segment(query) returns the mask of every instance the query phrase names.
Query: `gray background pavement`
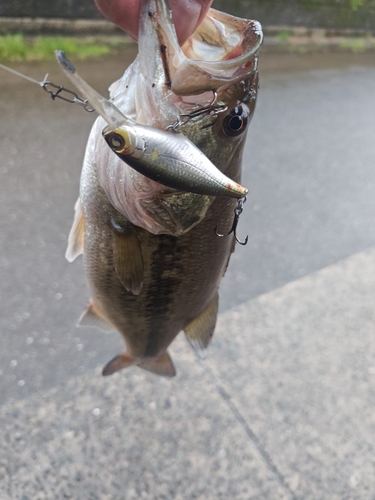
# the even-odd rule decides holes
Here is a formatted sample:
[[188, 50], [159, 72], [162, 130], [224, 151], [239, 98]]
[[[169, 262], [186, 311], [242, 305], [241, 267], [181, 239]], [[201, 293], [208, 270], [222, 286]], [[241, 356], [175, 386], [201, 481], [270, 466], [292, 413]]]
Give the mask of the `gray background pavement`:
[[[375, 176], [375, 54], [277, 54], [266, 49], [262, 55], [259, 105], [249, 133], [244, 162], [243, 184], [251, 190], [240, 224], [239, 235], [249, 234], [249, 246], [237, 249], [221, 288], [220, 317], [208, 361], [199, 362], [181, 337], [171, 349], [179, 375], [170, 382], [132, 368], [108, 379], [100, 378], [100, 367], [122, 348], [121, 336], [73, 326], [88, 298], [80, 261], [70, 265], [63, 258], [76, 197], [85, 142], [94, 117], [68, 104], [53, 101], [39, 88], [2, 72], [0, 76], [0, 196], [1, 224], [0, 247], [0, 328], [0, 498], [29, 500], [49, 498], [100, 499], [163, 498], [366, 499], [375, 499], [374, 409], [375, 338], [374, 334], [375, 254], [374, 198]], [[77, 63], [81, 73], [101, 92], [122, 72], [132, 53], [123, 58]], [[39, 80], [49, 71], [51, 80], [58, 83], [65, 80], [53, 62], [16, 67]]]

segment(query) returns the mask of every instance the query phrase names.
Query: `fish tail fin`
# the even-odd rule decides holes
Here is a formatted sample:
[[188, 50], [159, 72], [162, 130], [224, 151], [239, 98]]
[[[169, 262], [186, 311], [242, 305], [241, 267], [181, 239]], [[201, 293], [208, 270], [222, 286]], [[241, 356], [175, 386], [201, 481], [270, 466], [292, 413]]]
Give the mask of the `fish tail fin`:
[[124, 354], [117, 355], [106, 364], [102, 371], [102, 376], [107, 376], [111, 375], [117, 371], [118, 371], [127, 367], [135, 364], [135, 360], [130, 357], [127, 353], [122, 353]]
[[112, 374], [129, 366], [136, 365], [145, 370], [161, 376], [170, 377], [174, 377], [176, 373], [175, 367], [169, 354], [166, 352], [154, 360], [138, 361], [130, 357], [126, 352], [116, 356], [105, 365], [102, 372], [103, 376], [107, 376]]
[[137, 363], [139, 367], [143, 369], [158, 375], [168, 377], [173, 377], [177, 374], [172, 360], [167, 351], [164, 354], [155, 359], [144, 361]]

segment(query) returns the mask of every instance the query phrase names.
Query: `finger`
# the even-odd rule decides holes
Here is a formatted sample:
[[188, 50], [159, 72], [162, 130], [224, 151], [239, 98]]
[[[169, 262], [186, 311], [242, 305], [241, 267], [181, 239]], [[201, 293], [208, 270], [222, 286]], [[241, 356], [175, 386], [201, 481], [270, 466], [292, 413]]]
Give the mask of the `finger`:
[[[182, 43], [194, 32], [196, 28], [202, 21], [211, 5], [212, 0], [170, 0], [169, 4], [172, 10], [173, 21], [174, 21], [179, 41]], [[132, 38], [137, 39], [138, 33], [138, 25], [140, 6], [140, 0], [95, 0], [98, 9], [111, 21], [129, 34]]]

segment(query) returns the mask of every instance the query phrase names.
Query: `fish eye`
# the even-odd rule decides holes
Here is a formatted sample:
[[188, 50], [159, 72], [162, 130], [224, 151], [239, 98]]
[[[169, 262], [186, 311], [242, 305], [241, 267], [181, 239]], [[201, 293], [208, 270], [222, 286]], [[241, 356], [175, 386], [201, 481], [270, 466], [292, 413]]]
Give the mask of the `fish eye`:
[[237, 136], [241, 134], [247, 128], [248, 118], [250, 113], [248, 108], [244, 105], [240, 105], [232, 109], [227, 115], [224, 120], [223, 126], [226, 133], [231, 136]]
[[122, 136], [118, 134], [113, 134], [112, 137], [111, 136], [109, 140], [111, 147], [115, 150], [120, 150], [124, 147], [125, 143], [125, 142]]

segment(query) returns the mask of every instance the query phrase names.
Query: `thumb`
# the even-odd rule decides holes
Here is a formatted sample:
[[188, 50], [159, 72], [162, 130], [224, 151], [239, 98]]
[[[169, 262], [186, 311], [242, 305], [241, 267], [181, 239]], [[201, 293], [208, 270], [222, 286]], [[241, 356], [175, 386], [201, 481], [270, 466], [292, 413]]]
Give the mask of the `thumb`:
[[[195, 30], [202, 21], [211, 5], [213, 0], [169, 0], [169, 5], [172, 11], [172, 15], [179, 41], [182, 44]], [[137, 39], [138, 35], [138, 26], [140, 7], [140, 0], [95, 0], [96, 5], [100, 12], [112, 22], [128, 33], [132, 38]]]

